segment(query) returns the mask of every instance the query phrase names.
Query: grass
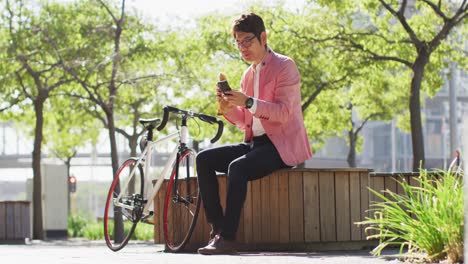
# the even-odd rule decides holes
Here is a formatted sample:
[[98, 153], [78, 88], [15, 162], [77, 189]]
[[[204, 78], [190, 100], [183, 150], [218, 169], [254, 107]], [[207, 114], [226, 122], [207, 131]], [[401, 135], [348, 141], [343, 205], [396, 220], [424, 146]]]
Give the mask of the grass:
[[407, 256], [413, 256], [416, 260], [433, 262], [443, 260], [452, 263], [463, 261], [464, 199], [462, 177], [443, 171], [437, 172], [437, 176], [429, 175], [426, 170], [420, 170], [420, 176], [416, 179], [419, 186], [412, 186], [404, 180], [398, 182], [406, 192], [404, 196], [387, 190], [383, 193], [370, 189], [373, 194], [380, 198], [382, 202], [377, 202], [371, 205], [372, 217], [367, 217], [365, 221], [359, 222], [360, 225], [367, 225], [366, 232], [370, 232], [367, 239], [379, 239], [379, 245], [371, 252], [375, 255], [379, 255], [383, 249], [389, 246], [399, 246], [401, 254], [405, 249], [409, 250]]
[[[71, 215], [69, 219], [68, 233], [69, 237], [83, 237], [92, 240], [100, 240], [104, 239], [104, 232], [102, 219], [98, 221], [76, 215]], [[154, 227], [155, 226], [143, 223], [138, 223], [134, 233], [131, 239], [135, 240], [139, 240], [150, 241], [154, 239]], [[128, 230], [131, 226], [131, 223], [125, 223], [124, 229]], [[109, 229], [112, 230], [112, 228]]]

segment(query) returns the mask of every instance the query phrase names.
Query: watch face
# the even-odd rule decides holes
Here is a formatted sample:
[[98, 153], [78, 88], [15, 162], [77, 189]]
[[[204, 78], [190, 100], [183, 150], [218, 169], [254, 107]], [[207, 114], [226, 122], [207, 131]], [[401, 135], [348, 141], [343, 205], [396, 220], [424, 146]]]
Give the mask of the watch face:
[[246, 108], [249, 109], [253, 106], [253, 98], [249, 97], [246, 101]]

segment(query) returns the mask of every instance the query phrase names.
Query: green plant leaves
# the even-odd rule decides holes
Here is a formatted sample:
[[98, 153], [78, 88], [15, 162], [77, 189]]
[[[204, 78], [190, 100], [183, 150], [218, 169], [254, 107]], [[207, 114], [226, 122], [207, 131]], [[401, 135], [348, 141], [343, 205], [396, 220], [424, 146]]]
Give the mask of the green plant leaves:
[[[366, 232], [373, 231], [373, 235], [368, 235], [367, 239], [379, 239], [380, 243], [371, 253], [380, 255], [383, 249], [391, 245], [401, 246], [399, 250], [408, 249], [408, 257], [418, 258], [422, 257], [432, 262], [448, 258], [451, 263], [463, 260], [464, 198], [461, 175], [456, 175], [449, 172], [441, 171], [431, 173], [421, 169], [419, 177], [415, 178], [417, 183], [412, 185], [405, 180], [399, 180], [398, 184], [403, 188], [405, 194], [398, 194], [388, 190], [381, 192], [371, 189], [370, 190], [380, 201], [371, 205], [371, 217], [357, 224], [367, 225]], [[421, 253], [425, 255], [417, 255]]]

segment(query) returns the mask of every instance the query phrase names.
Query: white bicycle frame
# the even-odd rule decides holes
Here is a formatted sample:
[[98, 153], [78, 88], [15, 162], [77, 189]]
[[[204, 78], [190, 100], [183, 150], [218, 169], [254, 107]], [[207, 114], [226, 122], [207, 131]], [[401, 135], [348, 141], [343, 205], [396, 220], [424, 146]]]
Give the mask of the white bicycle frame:
[[[145, 184], [152, 184], [149, 178], [149, 174], [150, 170], [152, 155], [154, 149], [156, 145], [170, 141], [179, 136], [179, 131], [176, 131], [162, 138], [155, 141], [149, 141], [131, 172], [129, 177], [127, 178], [119, 195], [114, 200], [113, 204], [116, 206], [131, 210], [134, 210], [133, 206], [128, 205], [118, 202], [121, 198], [128, 188], [130, 181], [135, 175], [135, 173], [141, 163], [143, 167], [144, 179], [144, 186], [148, 186]], [[152, 204], [154, 199], [166, 176], [169, 173], [176, 158], [179, 147], [182, 143], [187, 143], [188, 134], [188, 130], [186, 126], [181, 126], [180, 135], [180, 141], [177, 142], [171, 154], [162, 171], [159, 175], [147, 200], [148, 201], [143, 210], [143, 217], [150, 215], [152, 210], [150, 210]], [[146, 194], [142, 196], [147, 197]]]

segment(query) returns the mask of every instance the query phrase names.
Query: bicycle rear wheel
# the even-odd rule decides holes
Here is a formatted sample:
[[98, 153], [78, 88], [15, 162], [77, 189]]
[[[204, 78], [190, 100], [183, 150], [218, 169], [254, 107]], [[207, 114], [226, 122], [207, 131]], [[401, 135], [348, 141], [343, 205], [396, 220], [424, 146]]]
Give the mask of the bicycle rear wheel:
[[178, 161], [178, 165], [176, 164], [170, 178], [167, 188], [163, 214], [163, 227], [166, 249], [172, 252], [177, 252], [181, 251], [189, 240], [195, 227], [200, 207], [201, 199], [196, 179], [195, 153], [191, 150], [184, 151]]
[[[106, 201], [104, 216], [104, 234], [106, 243], [109, 248], [114, 251], [120, 250], [127, 244], [133, 233], [137, 224], [141, 217], [142, 209], [144, 206], [143, 198], [144, 182], [143, 168], [140, 164], [130, 180], [130, 175], [138, 160], [132, 157], [124, 162], [119, 169], [110, 187]], [[121, 191], [122, 195], [118, 198]]]

